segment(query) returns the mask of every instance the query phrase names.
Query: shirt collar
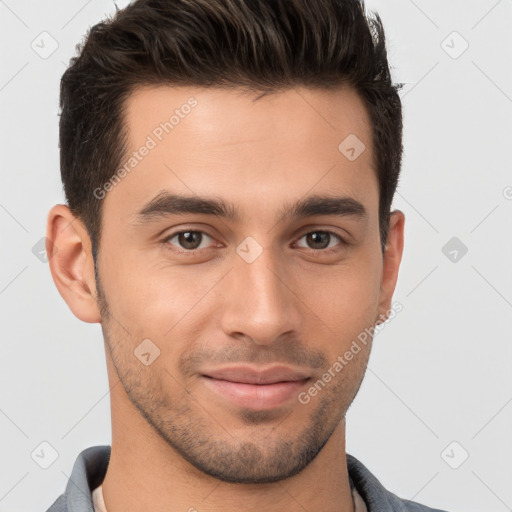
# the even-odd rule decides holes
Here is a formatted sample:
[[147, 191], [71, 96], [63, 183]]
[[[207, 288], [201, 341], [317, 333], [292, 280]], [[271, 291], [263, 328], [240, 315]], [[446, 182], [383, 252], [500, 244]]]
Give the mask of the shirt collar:
[[[75, 463], [70, 477], [66, 487], [66, 501], [69, 512], [94, 512], [94, 506], [92, 500], [92, 491], [102, 483], [106, 473], [110, 458], [111, 447], [107, 445], [88, 447], [80, 453]], [[367, 505], [368, 512], [379, 512], [383, 510], [406, 510], [402, 500], [385, 489], [376, 477], [354, 456], [347, 454], [346, 456], [349, 479], [351, 490], [354, 486]]]

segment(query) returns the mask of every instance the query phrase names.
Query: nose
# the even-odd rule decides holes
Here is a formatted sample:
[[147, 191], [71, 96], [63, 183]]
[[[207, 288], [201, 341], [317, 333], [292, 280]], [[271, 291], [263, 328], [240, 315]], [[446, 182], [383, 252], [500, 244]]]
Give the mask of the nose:
[[224, 309], [221, 317], [222, 327], [225, 333], [230, 336], [237, 337], [244, 336], [250, 338], [256, 345], [270, 345], [283, 335], [296, 336], [300, 332], [302, 319], [300, 312], [300, 294], [293, 282], [293, 277], [277, 260], [270, 249], [264, 249], [262, 253], [256, 260], [249, 263], [235, 253], [234, 267], [228, 275], [223, 292], [225, 298]]

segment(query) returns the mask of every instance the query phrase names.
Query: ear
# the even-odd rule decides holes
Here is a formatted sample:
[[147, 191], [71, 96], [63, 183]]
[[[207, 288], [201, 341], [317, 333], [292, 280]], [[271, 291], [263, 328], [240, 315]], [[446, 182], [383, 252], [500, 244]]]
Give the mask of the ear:
[[75, 316], [85, 322], [97, 323], [101, 321], [100, 310], [96, 297], [96, 287], [90, 238], [84, 225], [78, 218], [74, 216], [66, 205], [59, 204], [54, 206], [49, 213], [47, 222], [46, 241], [46, 248], [52, 277], [61, 295]]
[[379, 307], [379, 318], [378, 323], [385, 321], [391, 308], [391, 303], [398, 276], [399, 268], [402, 256], [404, 243], [404, 235], [405, 215], [399, 210], [394, 210], [391, 214], [387, 240], [384, 254]]

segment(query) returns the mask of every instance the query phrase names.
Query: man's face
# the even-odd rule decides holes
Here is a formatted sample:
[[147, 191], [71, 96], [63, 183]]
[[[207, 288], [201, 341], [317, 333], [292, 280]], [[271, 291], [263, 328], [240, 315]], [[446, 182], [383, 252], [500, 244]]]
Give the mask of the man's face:
[[[307, 392], [351, 346], [359, 334], [374, 323], [389, 308], [392, 290], [381, 288], [383, 261], [380, 245], [378, 210], [379, 189], [373, 162], [369, 118], [360, 98], [350, 88], [331, 92], [303, 89], [281, 92], [258, 99], [234, 90], [159, 87], [140, 89], [127, 100], [128, 156], [139, 151], [125, 176], [107, 194], [103, 203], [102, 234], [98, 259], [99, 291], [103, 307], [102, 328], [126, 396], [166, 443], [197, 468], [224, 481], [268, 482], [294, 475], [313, 460], [340, 423], [360, 387], [370, 352], [369, 342], [315, 394]], [[223, 202], [234, 216], [213, 215], [203, 208], [189, 213], [179, 208], [187, 205], [165, 198], [165, 194]], [[355, 160], [360, 148], [338, 147], [351, 133], [367, 147]], [[329, 210], [327, 200], [310, 204], [311, 208], [293, 211], [293, 204], [324, 196], [334, 199]], [[167, 134], [160, 124], [167, 122], [177, 108], [179, 112]], [[260, 370], [275, 369], [261, 380]]]

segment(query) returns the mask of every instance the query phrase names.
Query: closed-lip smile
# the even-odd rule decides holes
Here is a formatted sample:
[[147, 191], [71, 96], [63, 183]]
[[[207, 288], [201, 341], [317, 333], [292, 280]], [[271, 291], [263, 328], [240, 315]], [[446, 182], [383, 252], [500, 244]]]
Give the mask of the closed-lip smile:
[[258, 368], [248, 365], [238, 365], [201, 371], [203, 381], [209, 388], [238, 406], [254, 410], [272, 409], [281, 406], [290, 400], [311, 377], [310, 373], [305, 370], [298, 370], [287, 366], [277, 365], [262, 368]]

